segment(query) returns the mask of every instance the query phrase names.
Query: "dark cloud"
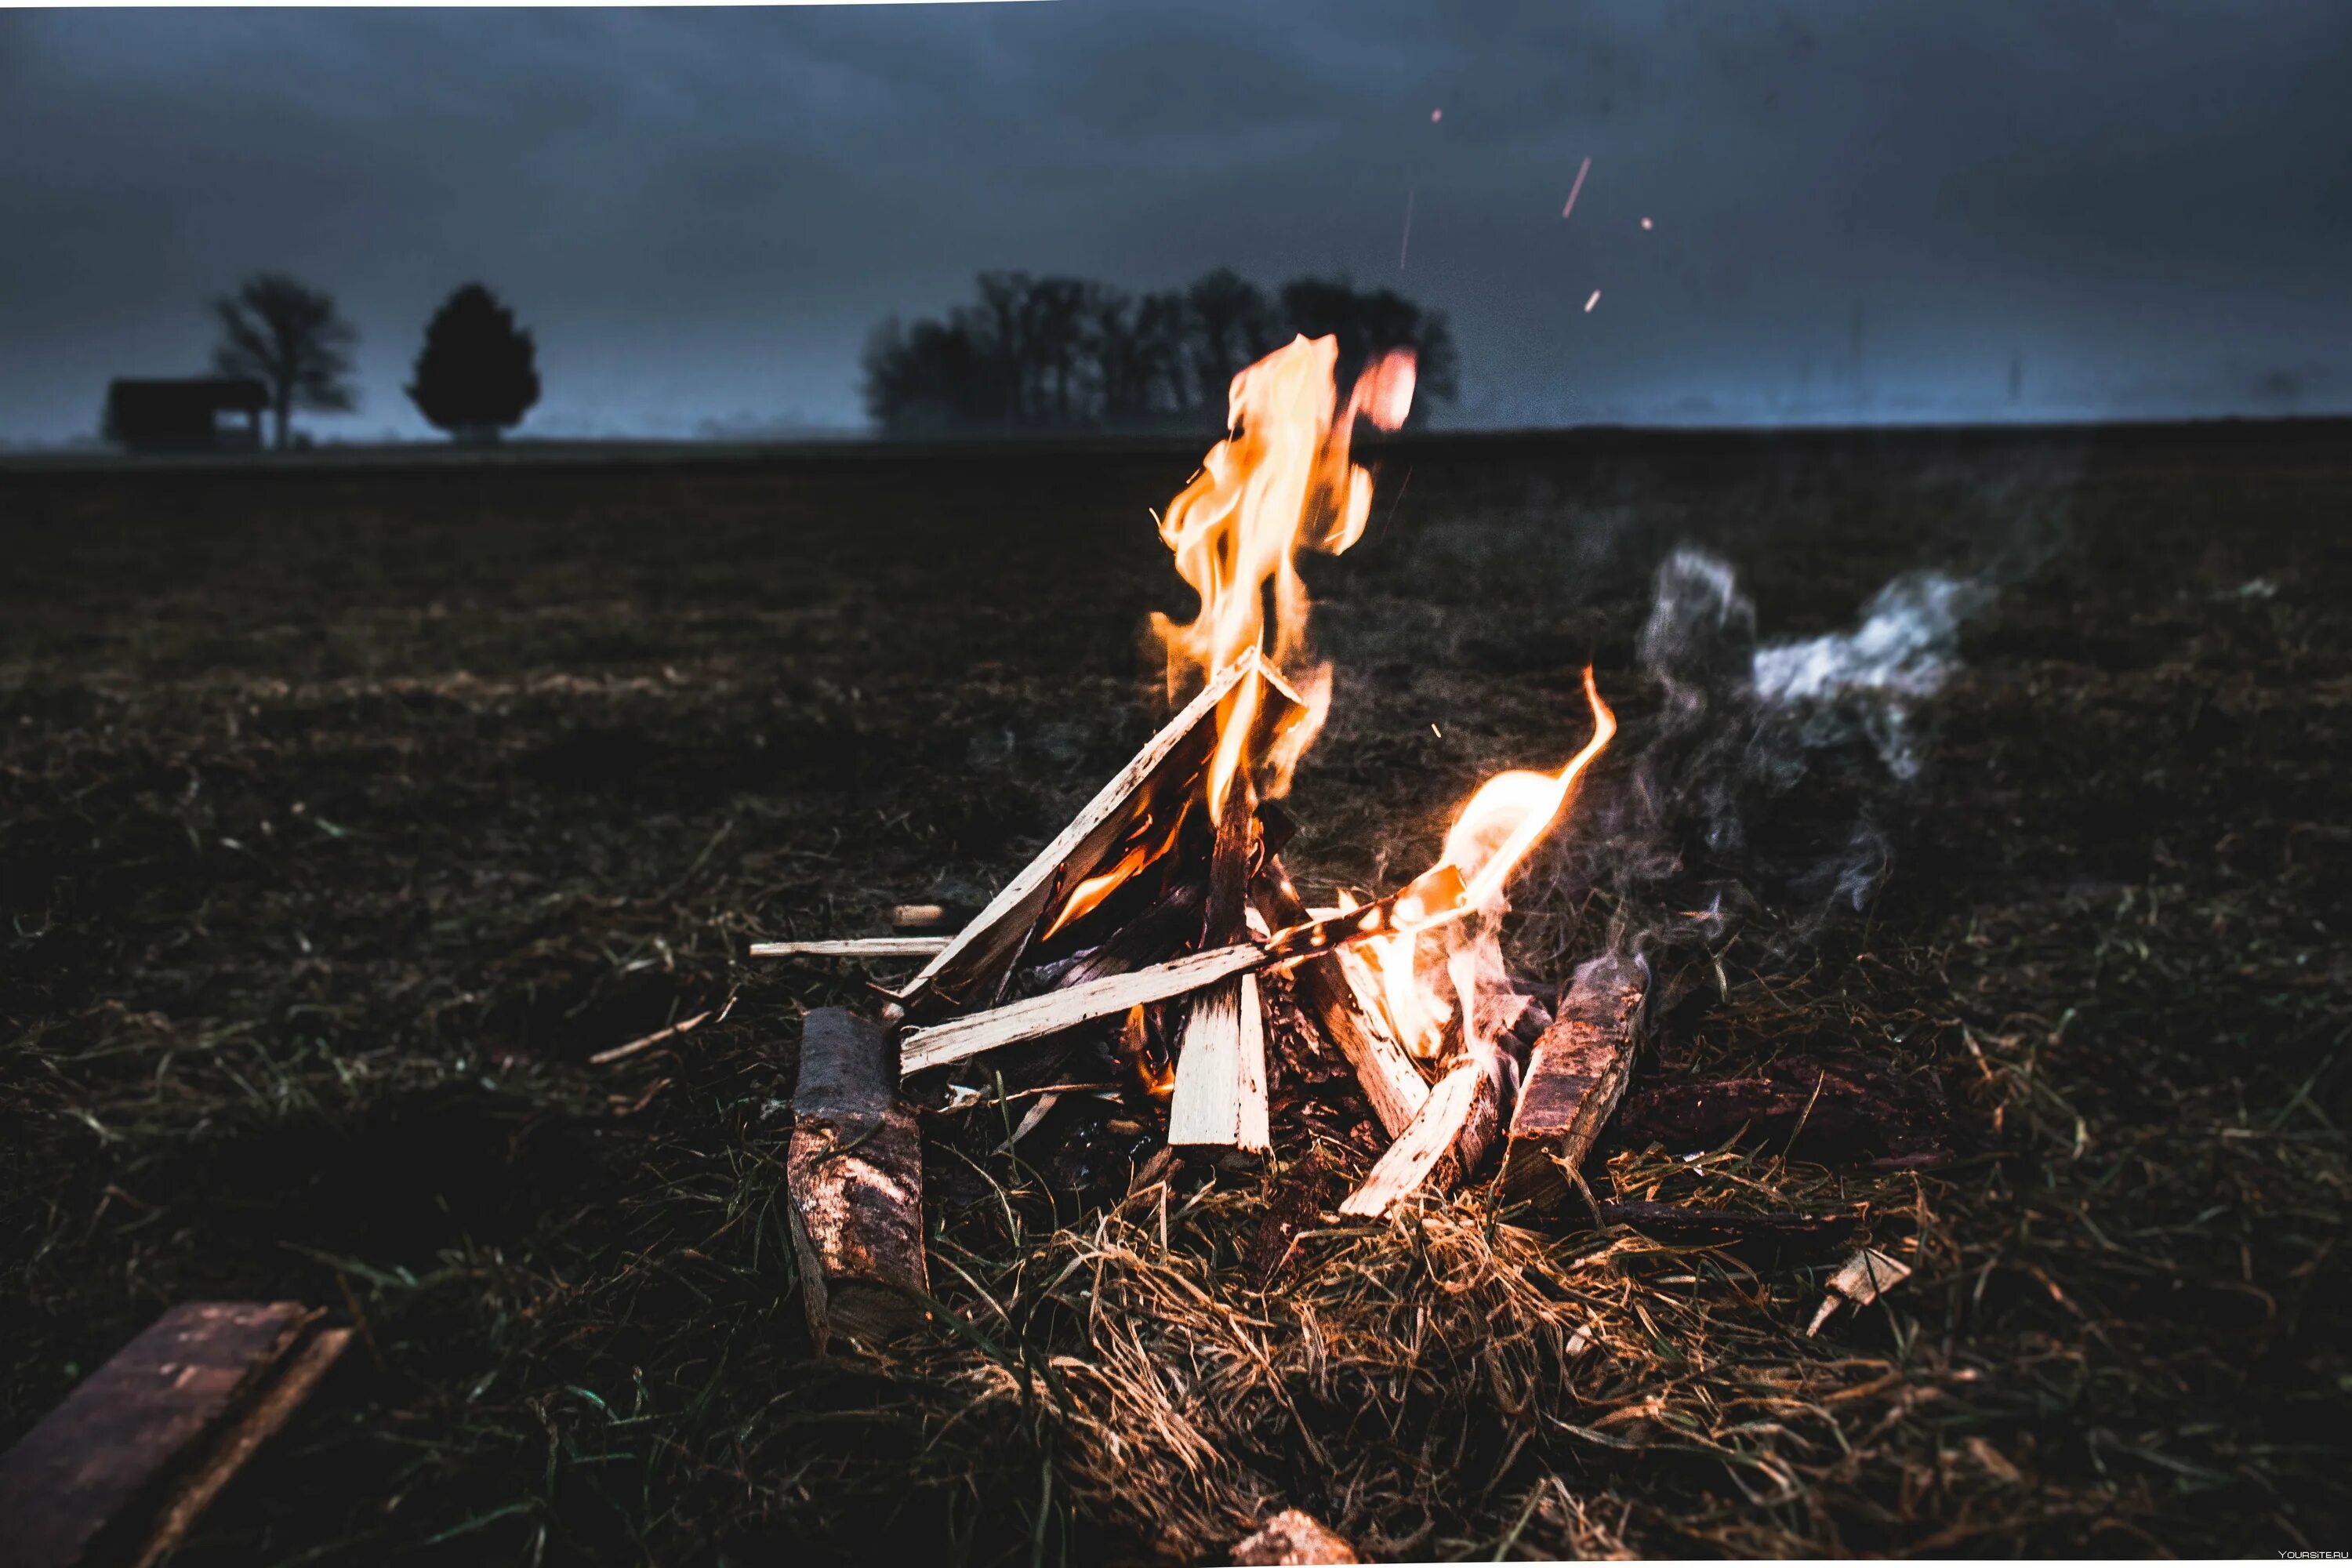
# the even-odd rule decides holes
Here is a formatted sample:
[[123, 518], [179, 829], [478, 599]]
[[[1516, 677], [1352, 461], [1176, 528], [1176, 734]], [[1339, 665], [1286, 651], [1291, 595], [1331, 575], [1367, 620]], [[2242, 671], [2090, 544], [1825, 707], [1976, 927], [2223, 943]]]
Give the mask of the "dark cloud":
[[[426, 315], [452, 286], [478, 277], [508, 295], [540, 337], [548, 398], [530, 427], [553, 433], [733, 431], [855, 423], [856, 352], [875, 319], [942, 307], [983, 267], [1070, 271], [1155, 287], [1227, 263], [1270, 282], [1310, 268], [1395, 285], [1452, 312], [1464, 351], [1462, 421], [2133, 415], [2335, 407], [2352, 346], [2352, 15], [2335, 5], [1979, 3], [1964, 6], [1325, 3], [1142, 5], [686, 11], [0, 11], [0, 437], [54, 439], [86, 431], [109, 374], [198, 368], [210, 348], [202, 301], [257, 267], [287, 268], [334, 289], [363, 332], [362, 410], [320, 427], [349, 436], [425, 431], [398, 390]], [[1570, 221], [1559, 211], [1582, 157], [1594, 166]], [[1397, 268], [1408, 191], [1414, 208], [1408, 265]]]

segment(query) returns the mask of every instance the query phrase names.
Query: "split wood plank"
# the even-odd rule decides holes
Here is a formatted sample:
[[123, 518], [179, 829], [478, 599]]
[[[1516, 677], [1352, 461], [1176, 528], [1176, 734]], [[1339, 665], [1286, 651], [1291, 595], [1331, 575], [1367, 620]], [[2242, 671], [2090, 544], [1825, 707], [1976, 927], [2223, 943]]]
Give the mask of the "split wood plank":
[[1167, 1139], [1170, 1148], [1203, 1155], [1227, 1165], [1255, 1163], [1271, 1149], [1262, 998], [1255, 973], [1247, 972], [1199, 992], [1192, 1004], [1178, 1058]]
[[1578, 1172], [1624, 1093], [1633, 1055], [1635, 1025], [1644, 994], [1643, 977], [1636, 963], [1610, 955], [1580, 966], [1552, 1025], [1538, 1037], [1530, 1053], [1506, 1144], [1501, 1187], [1507, 1201], [1528, 1203], [1548, 1211], [1562, 1207], [1574, 1194], [1570, 1173]]
[[1340, 1214], [1354, 1217], [1379, 1218], [1407, 1196], [1421, 1190], [1444, 1191], [1461, 1185], [1490, 1149], [1500, 1124], [1499, 1091], [1493, 1075], [1475, 1059], [1462, 1059], [1433, 1087], [1420, 1110], [1369, 1173], [1363, 1184], [1340, 1205]]
[[786, 1163], [790, 1218], [812, 1341], [822, 1351], [837, 1334], [856, 1341], [886, 1339], [918, 1325], [927, 1314], [919, 1298], [929, 1290], [921, 1212], [922, 1152], [914, 1113], [895, 1093], [891, 1031], [845, 1008], [814, 1009], [805, 1019], [793, 1102], [795, 1120]]
[[211, 1500], [304, 1400], [348, 1343], [350, 1330], [317, 1328], [320, 1313], [294, 1302], [190, 1302], [173, 1308], [91, 1375], [0, 1459], [0, 1537], [9, 1563], [26, 1568], [147, 1568], [176, 1547]]
[[935, 997], [949, 1007], [966, 1005], [987, 991], [1016, 956], [1056, 898], [1095, 872], [1108, 853], [1127, 839], [1162, 797], [1188, 789], [1206, 763], [1215, 742], [1214, 711], [1244, 679], [1261, 679], [1272, 694], [1288, 691], [1254, 649], [1212, 679], [1087, 805], [898, 995], [910, 1011]]

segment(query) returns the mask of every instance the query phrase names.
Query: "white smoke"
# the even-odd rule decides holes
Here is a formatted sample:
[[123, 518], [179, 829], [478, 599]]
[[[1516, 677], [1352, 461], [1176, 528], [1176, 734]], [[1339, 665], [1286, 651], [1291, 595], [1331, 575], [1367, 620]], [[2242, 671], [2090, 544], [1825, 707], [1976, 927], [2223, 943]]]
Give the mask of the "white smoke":
[[1772, 707], [1812, 709], [1809, 729], [1818, 731], [1840, 722], [1856, 723], [1868, 735], [1885, 765], [1898, 778], [1913, 777], [1920, 765], [1910, 742], [1910, 703], [1937, 693], [1958, 666], [1958, 626], [1989, 595], [1981, 584], [1931, 572], [1908, 574], [1885, 584], [1865, 606], [1862, 623], [1855, 630], [1757, 648], [1751, 661], [1751, 681], [1759, 700]]

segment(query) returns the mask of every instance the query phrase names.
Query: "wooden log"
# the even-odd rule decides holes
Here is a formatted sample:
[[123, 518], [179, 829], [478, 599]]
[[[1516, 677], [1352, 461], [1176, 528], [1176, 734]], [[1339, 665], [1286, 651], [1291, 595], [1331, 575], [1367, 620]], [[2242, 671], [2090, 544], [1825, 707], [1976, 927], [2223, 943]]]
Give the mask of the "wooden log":
[[1230, 1561], [1240, 1568], [1271, 1568], [1275, 1565], [1354, 1564], [1362, 1561], [1352, 1545], [1305, 1511], [1289, 1508], [1271, 1517], [1259, 1530], [1235, 1545]]
[[[1392, 1141], [1403, 1131], [1428, 1097], [1430, 1087], [1418, 1066], [1372, 1010], [1362, 1007], [1337, 952], [1307, 960], [1293, 970], [1294, 996], [1304, 1012], [1340, 1050], [1351, 1066], [1378, 1121]], [[1303, 901], [1278, 861], [1271, 859], [1253, 886], [1253, 896], [1268, 924], [1280, 929], [1308, 919]]]
[[1369, 1173], [1363, 1184], [1341, 1204], [1339, 1213], [1355, 1217], [1380, 1218], [1404, 1197], [1420, 1191], [1443, 1192], [1464, 1184], [1491, 1148], [1500, 1126], [1500, 1092], [1494, 1074], [1476, 1059], [1464, 1058], [1436, 1082], [1418, 1113]]
[[943, 952], [951, 939], [942, 936], [891, 936], [848, 939], [832, 939], [751, 943], [748, 952], [751, 957], [775, 957], [794, 956], [846, 958], [850, 959], [929, 957]]
[[1243, 679], [1263, 680], [1265, 699], [1257, 704], [1261, 722], [1271, 724], [1297, 698], [1254, 649], [1213, 678], [1096, 795], [899, 994], [908, 1010], [952, 1010], [992, 994], [999, 981], [1061, 896], [1097, 871], [1113, 850], [1127, 843], [1154, 813], [1181, 810], [1193, 791], [1215, 744], [1214, 710]]
[[1530, 1052], [1506, 1145], [1501, 1190], [1507, 1201], [1527, 1203], [1546, 1210], [1559, 1210], [1574, 1194], [1571, 1173], [1578, 1172], [1624, 1092], [1633, 1054], [1635, 1024], [1643, 996], [1643, 975], [1635, 964], [1609, 955], [1581, 966], [1551, 1026], [1542, 1033]]
[[0, 1557], [15, 1568], [146, 1568], [175, 1549], [212, 1500], [306, 1399], [348, 1344], [350, 1330], [319, 1328], [320, 1312], [294, 1303], [194, 1302], [174, 1307], [91, 1375], [0, 1459]]
[[1628, 1098], [1616, 1122], [1622, 1136], [1683, 1152], [1719, 1147], [1737, 1137], [1800, 1159], [1827, 1163], [1863, 1163], [1880, 1169], [1926, 1169], [1955, 1159], [1961, 1132], [1948, 1103], [1931, 1079], [1903, 1078], [1855, 1053], [1838, 1051], [1779, 1057], [1750, 1076], [1664, 1083]]
[[969, 1014], [932, 1026], [908, 1031], [901, 1042], [901, 1074], [925, 1070], [1192, 992], [1246, 971], [1276, 964], [1297, 963], [1391, 928], [1394, 906], [1403, 900], [1430, 893], [1424, 883], [1458, 894], [1461, 881], [1455, 877], [1423, 879], [1397, 894], [1351, 911], [1278, 931], [1263, 944], [1244, 942], [1203, 952]]
[[822, 1351], [836, 1334], [858, 1342], [886, 1339], [920, 1323], [927, 1312], [915, 1292], [929, 1293], [927, 1264], [923, 1245], [921, 1146], [913, 1112], [895, 1093], [890, 1031], [842, 1007], [813, 1010], [805, 1020], [793, 1103], [795, 1121], [787, 1158], [789, 1209], [812, 1341]]

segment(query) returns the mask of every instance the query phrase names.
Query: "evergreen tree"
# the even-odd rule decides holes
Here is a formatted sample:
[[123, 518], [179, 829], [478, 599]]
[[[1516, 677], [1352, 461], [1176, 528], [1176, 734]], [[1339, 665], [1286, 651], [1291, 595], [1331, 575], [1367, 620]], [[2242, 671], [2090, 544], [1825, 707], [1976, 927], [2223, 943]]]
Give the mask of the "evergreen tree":
[[539, 398], [541, 389], [531, 334], [514, 326], [513, 313], [480, 284], [467, 284], [453, 293], [430, 321], [407, 393], [425, 420], [460, 440], [495, 441], [503, 430], [517, 425]]

